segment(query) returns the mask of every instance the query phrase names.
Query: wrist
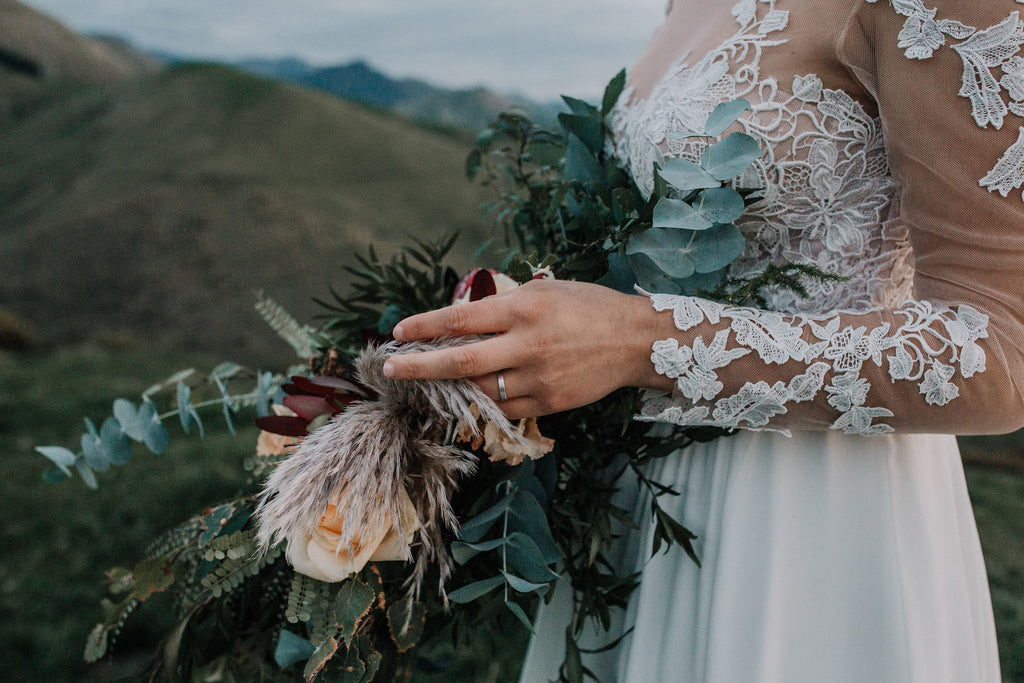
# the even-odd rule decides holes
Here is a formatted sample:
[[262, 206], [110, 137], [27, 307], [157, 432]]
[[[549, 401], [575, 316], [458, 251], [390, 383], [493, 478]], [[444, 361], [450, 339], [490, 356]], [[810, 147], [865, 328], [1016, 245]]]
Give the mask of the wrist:
[[651, 357], [653, 344], [657, 341], [678, 335], [671, 316], [659, 313], [655, 310], [646, 296], [626, 295], [628, 299], [627, 318], [621, 331], [621, 338], [626, 348], [627, 369], [628, 382], [624, 385], [670, 392], [675, 384], [672, 380], [656, 372]]

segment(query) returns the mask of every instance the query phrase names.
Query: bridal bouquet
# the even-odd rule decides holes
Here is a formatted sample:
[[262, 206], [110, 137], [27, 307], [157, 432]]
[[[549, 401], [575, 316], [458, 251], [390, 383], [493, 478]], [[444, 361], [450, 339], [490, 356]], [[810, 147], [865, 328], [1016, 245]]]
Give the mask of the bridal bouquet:
[[708, 141], [702, 162], [670, 159], [655, 169], [656, 192], [646, 198], [606, 150], [606, 118], [623, 90], [622, 72], [608, 86], [601, 108], [567, 97], [561, 135], [543, 130], [520, 114], [504, 114], [482, 133], [466, 164], [469, 176], [495, 189], [493, 212], [508, 255], [502, 273], [479, 268], [462, 279], [444, 263], [455, 237], [408, 246], [386, 261], [372, 250], [351, 269], [351, 293], [324, 301], [325, 323], [317, 329], [301, 324], [266, 297], [256, 306], [271, 326], [295, 349], [303, 364], [279, 373], [256, 371], [227, 363], [206, 374], [188, 370], [148, 388], [139, 404], [121, 398], [98, 428], [89, 420], [79, 448], [39, 447], [53, 466], [43, 475], [52, 482], [77, 475], [94, 488], [98, 473], [128, 462], [135, 442], [160, 455], [170, 439], [166, 421], [176, 417], [183, 432], [204, 432], [200, 411], [215, 407], [231, 426], [242, 411], [253, 410], [261, 433], [246, 467], [244, 496], [206, 508], [156, 540], [131, 567], [111, 570], [102, 618], [88, 638], [85, 657], [92, 662], [106, 656], [125, 620], [143, 604], [168, 595], [179, 619], [152, 661], [152, 680], [388, 681], [451, 668], [438, 643], [479, 652], [506, 639], [511, 623], [532, 631], [530, 614], [556, 581], [567, 581], [575, 594], [561, 678], [575, 682], [587, 676], [578, 642], [587, 621], [610, 627], [612, 610], [625, 607], [638, 576], [612, 563], [609, 552], [616, 538], [640, 522], [613, 497], [618, 479], [627, 473], [646, 491], [654, 529], [652, 554], [675, 543], [697, 561], [690, 532], [661, 508], [658, 497], [679, 493], [645, 476], [645, 464], [695, 441], [723, 437], [721, 430], [654, 429], [638, 420], [639, 392], [624, 390], [586, 407], [550, 417], [511, 422], [474, 383], [466, 381], [391, 381], [381, 369], [390, 355], [461, 343], [460, 338], [402, 345], [389, 337], [394, 326], [407, 315], [481, 298], [535, 277], [570, 278], [627, 290], [694, 292], [735, 303], [756, 301], [765, 285], [802, 289], [798, 277], [824, 275], [804, 266], [774, 267], [750, 281], [726, 280], [723, 269], [743, 252], [744, 239], [734, 223], [757, 196], [731, 183], [762, 155], [755, 141], [741, 133], [723, 134], [749, 106], [742, 100], [719, 106], [696, 136]]

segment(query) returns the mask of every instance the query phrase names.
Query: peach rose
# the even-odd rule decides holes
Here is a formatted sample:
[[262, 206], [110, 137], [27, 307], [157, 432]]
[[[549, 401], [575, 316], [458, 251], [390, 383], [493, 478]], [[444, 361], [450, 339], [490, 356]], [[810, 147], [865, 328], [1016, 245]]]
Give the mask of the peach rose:
[[[400, 502], [400, 523], [367, 524], [368, 530], [376, 527], [380, 530], [357, 537], [351, 548], [338, 548], [338, 542], [344, 519], [343, 514], [334, 503], [328, 505], [327, 510], [312, 535], [288, 539], [286, 551], [287, 560], [297, 572], [318, 580], [328, 582], [339, 582], [359, 571], [370, 561], [409, 560], [411, 556], [410, 547], [416, 532], [421, 526], [415, 508], [407, 492], [403, 489]], [[399, 535], [399, 526], [403, 535]]]

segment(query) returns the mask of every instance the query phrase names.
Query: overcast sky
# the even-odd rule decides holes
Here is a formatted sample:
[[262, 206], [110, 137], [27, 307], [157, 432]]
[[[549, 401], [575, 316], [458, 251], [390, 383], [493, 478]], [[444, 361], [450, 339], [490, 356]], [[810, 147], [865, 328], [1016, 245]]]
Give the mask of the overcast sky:
[[635, 62], [663, 16], [666, 0], [289, 0], [27, 0], [28, 4], [53, 15], [78, 31], [120, 35], [140, 46], [189, 56], [231, 60], [243, 58], [296, 56], [318, 65], [338, 64], [362, 57], [394, 76], [417, 76], [445, 86], [485, 85], [504, 91], [518, 91], [535, 98], [552, 98], [563, 92], [586, 96], [595, 96], [618, 70]]

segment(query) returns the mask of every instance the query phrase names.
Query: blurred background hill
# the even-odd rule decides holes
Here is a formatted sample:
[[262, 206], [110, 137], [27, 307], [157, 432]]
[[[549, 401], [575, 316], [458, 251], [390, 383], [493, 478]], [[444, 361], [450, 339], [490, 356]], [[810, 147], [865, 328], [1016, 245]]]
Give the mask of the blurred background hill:
[[[7, 102], [0, 145], [0, 305], [35, 328], [42, 342], [74, 342], [109, 333], [167, 344], [211, 350], [243, 361], [275, 359], [280, 347], [252, 312], [252, 290], [261, 288], [303, 318], [316, 312], [308, 298], [326, 293], [328, 281], [340, 285], [353, 250], [456, 230], [464, 232], [462, 262], [484, 240], [483, 193], [466, 181], [463, 170], [469, 134], [422, 125], [383, 108], [408, 99], [388, 96], [372, 108], [221, 65], [182, 63], [165, 66], [122, 42], [82, 37], [14, 0], [0, 0], [0, 101]], [[439, 89], [405, 83], [396, 89], [437, 100]], [[387, 78], [373, 71], [361, 91], [381, 86]], [[353, 69], [339, 71], [351, 74], [345, 82], [358, 91]], [[330, 74], [311, 72], [327, 88]], [[495, 97], [495, 113], [506, 102]]]

